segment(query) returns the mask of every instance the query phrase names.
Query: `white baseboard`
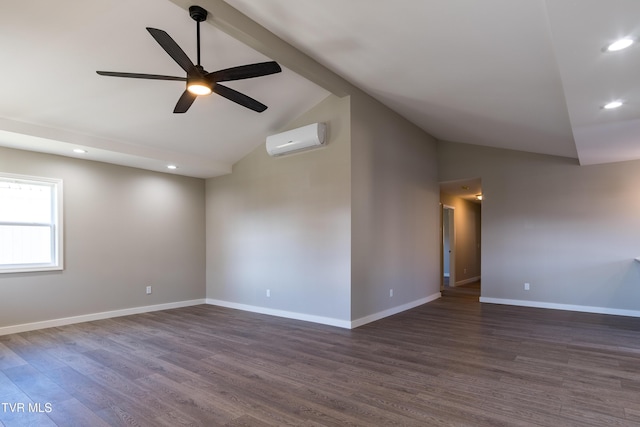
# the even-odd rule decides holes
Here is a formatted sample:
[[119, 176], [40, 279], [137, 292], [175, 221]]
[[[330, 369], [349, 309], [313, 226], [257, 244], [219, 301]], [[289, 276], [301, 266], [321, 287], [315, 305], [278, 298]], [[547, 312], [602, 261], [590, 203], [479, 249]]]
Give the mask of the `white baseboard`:
[[481, 276], [478, 276], [470, 278], [459, 281], [456, 281], [454, 285], [453, 284], [454, 287], [461, 286], [467, 284], [476, 282], [481, 280]]
[[295, 312], [274, 309], [213, 299], [207, 299], [205, 303], [209, 304], [229, 308], [292, 319], [312, 322], [349, 329], [353, 329], [363, 325], [410, 309], [442, 297], [439, 291], [438, 293], [429, 296], [400, 306], [395, 307], [352, 321], [338, 319]]
[[111, 311], [76, 316], [36, 322], [16, 325], [12, 326], [0, 327], [0, 336], [5, 335], [30, 331], [73, 324], [92, 321], [143, 313], [205, 304], [205, 299], [192, 300], [175, 302], [148, 306], [143, 306]]
[[372, 322], [416, 307], [435, 300], [441, 297], [441, 292], [436, 293], [421, 299], [414, 301], [398, 306], [376, 313], [357, 319], [351, 322], [351, 327], [352, 329]]
[[294, 312], [244, 304], [208, 298], [206, 301], [207, 304], [257, 313], [292, 319], [322, 324], [344, 328], [351, 328], [351, 321], [327, 317], [306, 314], [304, 313]]
[[86, 322], [131, 315], [163, 310], [206, 304], [214, 305], [246, 311], [292, 319], [317, 323], [349, 329], [356, 328], [363, 325], [410, 309], [440, 298], [441, 294], [439, 292], [427, 297], [395, 307], [352, 321], [274, 309], [213, 299], [199, 299], [147, 306], [143, 306], [111, 311], [95, 313], [10, 326], [0, 327], [0, 336], [5, 335]]
[[529, 307], [560, 310], [581, 312], [622, 316], [635, 317], [640, 317], [640, 311], [634, 310], [608, 308], [602, 307], [586, 306], [563, 304], [543, 302], [523, 300], [516, 300], [496, 298], [480, 297], [480, 303], [486, 303], [508, 305]]

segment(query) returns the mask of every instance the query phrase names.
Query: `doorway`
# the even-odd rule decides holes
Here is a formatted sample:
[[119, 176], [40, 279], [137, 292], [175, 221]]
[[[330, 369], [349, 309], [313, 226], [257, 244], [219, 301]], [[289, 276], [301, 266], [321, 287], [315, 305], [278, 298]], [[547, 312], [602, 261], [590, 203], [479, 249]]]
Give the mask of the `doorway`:
[[481, 230], [483, 197], [480, 178], [445, 182], [440, 184], [441, 227], [441, 292], [443, 296], [463, 294], [479, 297], [481, 293]]
[[446, 205], [442, 205], [442, 235], [443, 257], [441, 285], [441, 290], [454, 286], [456, 282], [455, 277], [455, 220], [454, 222], [455, 207]]

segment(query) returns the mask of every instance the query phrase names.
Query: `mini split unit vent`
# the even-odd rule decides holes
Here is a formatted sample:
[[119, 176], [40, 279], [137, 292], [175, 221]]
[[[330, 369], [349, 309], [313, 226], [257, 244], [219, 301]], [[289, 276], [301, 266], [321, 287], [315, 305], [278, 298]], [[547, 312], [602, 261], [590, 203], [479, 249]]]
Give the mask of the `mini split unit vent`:
[[267, 137], [266, 142], [266, 149], [269, 155], [274, 156], [278, 156], [325, 145], [325, 131], [326, 125], [323, 123], [315, 123], [309, 125]]

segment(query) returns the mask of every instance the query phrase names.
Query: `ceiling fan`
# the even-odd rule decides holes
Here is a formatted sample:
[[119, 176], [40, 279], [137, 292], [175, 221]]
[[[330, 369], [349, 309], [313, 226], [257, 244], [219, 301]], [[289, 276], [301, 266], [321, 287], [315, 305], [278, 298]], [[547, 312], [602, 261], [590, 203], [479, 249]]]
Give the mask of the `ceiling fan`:
[[281, 72], [281, 68], [277, 62], [273, 61], [244, 65], [208, 73], [200, 64], [200, 22], [205, 21], [207, 17], [207, 11], [199, 6], [191, 6], [188, 11], [192, 19], [196, 21], [197, 31], [197, 64], [195, 65], [180, 47], [165, 31], [153, 28], [146, 28], [152, 36], [169, 55], [186, 73], [186, 77], [182, 77], [148, 74], [102, 71], [97, 71], [97, 74], [105, 76], [158, 80], [185, 81], [187, 87], [179, 99], [174, 109], [173, 113], [185, 113], [190, 107], [197, 97], [201, 95], [209, 95], [212, 91], [238, 104], [257, 112], [262, 112], [267, 109], [267, 106], [252, 98], [226, 86], [220, 85], [219, 82], [238, 80], [263, 76]]

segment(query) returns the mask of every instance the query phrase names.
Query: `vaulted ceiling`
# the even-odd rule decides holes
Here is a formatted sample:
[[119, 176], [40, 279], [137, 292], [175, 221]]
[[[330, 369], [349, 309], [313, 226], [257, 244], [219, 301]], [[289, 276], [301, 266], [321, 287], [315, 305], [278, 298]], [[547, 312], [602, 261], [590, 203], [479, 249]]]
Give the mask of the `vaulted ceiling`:
[[[582, 165], [640, 159], [640, 46], [618, 52], [603, 52], [603, 47], [620, 37], [640, 37], [640, 2], [633, 0], [401, 0], [395, 2], [324, 0], [226, 0], [229, 4], [303, 53], [392, 108], [438, 139], [577, 158]], [[181, 76], [182, 71], [145, 30], [145, 26], [166, 30], [195, 62], [195, 25], [185, 9], [191, 4], [183, 0], [85, 1], [25, 0], [0, 4], [0, 145], [73, 156], [71, 149], [84, 146], [86, 158], [163, 171], [169, 162], [180, 165], [175, 173], [206, 178], [230, 172], [231, 165], [264, 142], [264, 138], [328, 95], [333, 89], [297, 68], [295, 56], [280, 57], [283, 73], [228, 84], [269, 106], [265, 113], [252, 112], [215, 95], [197, 100], [186, 114], [171, 113], [185, 83], [98, 77], [96, 70], [123, 71]], [[235, 36], [215, 14], [222, 0], [203, 0], [198, 3], [214, 15], [202, 28], [202, 65], [209, 71], [273, 59], [269, 42]], [[601, 107], [611, 100], [623, 100], [623, 106], [613, 111]]]

